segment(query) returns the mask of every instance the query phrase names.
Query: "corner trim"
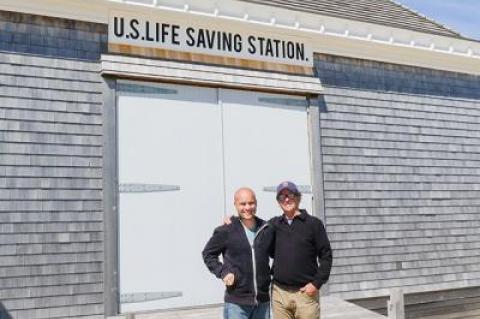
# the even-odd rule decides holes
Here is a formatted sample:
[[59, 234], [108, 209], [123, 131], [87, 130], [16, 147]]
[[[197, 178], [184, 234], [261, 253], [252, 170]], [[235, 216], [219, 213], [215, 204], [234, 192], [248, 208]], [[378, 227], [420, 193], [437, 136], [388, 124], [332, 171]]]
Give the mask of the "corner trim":
[[[308, 123], [309, 127], [311, 160], [313, 207], [313, 215], [320, 219], [324, 224], [326, 230], [328, 231], [325, 206], [324, 179], [323, 168], [323, 158], [321, 140], [321, 112], [325, 112], [325, 108], [323, 106], [325, 102], [322, 95], [318, 96], [311, 96], [307, 98], [309, 106], [308, 109]], [[322, 297], [329, 294], [329, 282], [322, 286], [321, 291]]]
[[105, 317], [115, 315], [120, 314], [119, 297], [119, 262], [118, 243], [119, 239], [118, 230], [118, 176], [116, 114], [116, 79], [104, 76], [103, 89], [103, 132], [104, 136], [103, 143], [103, 200], [104, 222], [104, 297]]

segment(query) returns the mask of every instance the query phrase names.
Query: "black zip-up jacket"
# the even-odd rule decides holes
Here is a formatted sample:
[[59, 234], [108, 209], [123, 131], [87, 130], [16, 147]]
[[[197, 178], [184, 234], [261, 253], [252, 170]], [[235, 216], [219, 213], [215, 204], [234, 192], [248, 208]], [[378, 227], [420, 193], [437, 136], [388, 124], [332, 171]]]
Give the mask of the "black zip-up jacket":
[[[225, 295], [225, 302], [233, 303], [243, 305], [254, 305], [260, 302], [269, 302], [269, 289], [271, 281], [269, 258], [273, 253], [274, 245], [274, 232], [272, 227], [262, 219], [255, 217], [258, 229], [252, 249], [246, 235], [241, 221], [235, 217], [230, 225], [224, 225], [215, 229], [213, 234], [207, 243], [202, 253], [203, 259], [208, 268], [217, 278], [222, 279], [229, 273], [234, 273], [234, 284], [226, 288]], [[255, 268], [253, 263], [252, 252], [254, 250], [255, 262]], [[254, 273], [256, 273], [256, 290], [255, 292]], [[221, 254], [223, 257], [223, 263], [218, 259]]]

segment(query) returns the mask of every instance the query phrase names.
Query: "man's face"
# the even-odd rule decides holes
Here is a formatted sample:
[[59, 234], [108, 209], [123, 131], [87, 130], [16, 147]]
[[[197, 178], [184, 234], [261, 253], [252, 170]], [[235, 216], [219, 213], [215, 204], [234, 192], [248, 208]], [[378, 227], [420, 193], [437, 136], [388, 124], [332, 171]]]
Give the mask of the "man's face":
[[296, 195], [298, 194], [293, 193], [287, 189], [283, 189], [280, 193], [277, 198], [277, 200], [282, 210], [286, 213], [292, 213], [296, 212], [299, 208], [300, 200], [300, 196]]
[[240, 218], [246, 220], [253, 219], [256, 213], [257, 203], [256, 198], [254, 193], [248, 190], [242, 190], [237, 192], [234, 199], [234, 205], [237, 211]]

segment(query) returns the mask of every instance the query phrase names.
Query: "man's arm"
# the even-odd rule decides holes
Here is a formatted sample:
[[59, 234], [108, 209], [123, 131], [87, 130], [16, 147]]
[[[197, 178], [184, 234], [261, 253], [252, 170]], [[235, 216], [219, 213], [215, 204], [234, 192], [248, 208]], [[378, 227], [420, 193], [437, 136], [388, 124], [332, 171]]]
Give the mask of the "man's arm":
[[205, 263], [207, 267], [217, 278], [222, 279], [229, 273], [228, 269], [220, 262], [219, 257], [225, 250], [225, 244], [227, 237], [226, 231], [221, 227], [215, 228], [215, 230], [211, 238], [210, 238], [202, 252], [202, 256]]
[[[276, 244], [276, 231], [277, 227], [276, 224], [273, 223], [274, 219], [272, 217], [267, 223], [269, 224], [270, 238], [270, 242], [268, 248], [268, 253], [270, 258], [274, 259]], [[272, 275], [273, 273], [273, 265], [272, 267]]]
[[320, 264], [319, 268], [312, 283], [316, 288], [320, 289], [321, 286], [328, 281], [332, 265], [333, 256], [329, 240], [323, 224], [319, 219], [315, 231], [316, 238], [315, 239], [316, 246], [318, 259]]

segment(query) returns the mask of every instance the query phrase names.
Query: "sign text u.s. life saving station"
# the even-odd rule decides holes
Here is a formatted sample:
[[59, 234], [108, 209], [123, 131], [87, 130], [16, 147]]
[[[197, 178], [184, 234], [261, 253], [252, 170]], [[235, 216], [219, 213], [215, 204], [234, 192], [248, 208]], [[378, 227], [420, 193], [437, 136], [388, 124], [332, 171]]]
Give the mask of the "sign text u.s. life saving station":
[[313, 51], [307, 44], [290, 37], [271, 35], [259, 32], [247, 32], [227, 30], [218, 28], [204, 27], [194, 24], [142, 16], [132, 16], [132, 14], [112, 13], [109, 20], [109, 43], [116, 44], [122, 44], [140, 47], [147, 47], [213, 55], [293, 65], [306, 66], [313, 66]]

